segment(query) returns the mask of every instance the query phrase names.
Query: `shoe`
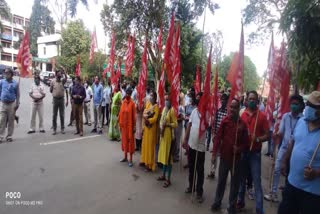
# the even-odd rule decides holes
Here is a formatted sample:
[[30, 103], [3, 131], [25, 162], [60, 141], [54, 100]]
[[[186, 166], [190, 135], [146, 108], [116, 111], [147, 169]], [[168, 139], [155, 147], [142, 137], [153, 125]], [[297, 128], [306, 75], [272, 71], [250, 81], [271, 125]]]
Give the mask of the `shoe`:
[[69, 122], [68, 127], [71, 127], [72, 125], [72, 123], [70, 123]]
[[83, 133], [81, 131], [79, 135], [82, 137], [83, 135]]
[[13, 141], [11, 137], [8, 137], [7, 140], [7, 142], [12, 142]]
[[84, 125], [88, 125], [88, 122], [85, 122]]
[[203, 204], [204, 198], [201, 196], [203, 195], [197, 195], [196, 198], [197, 202], [201, 204], [202, 202]]
[[19, 124], [19, 116], [16, 116], [15, 119], [17, 124]]
[[52, 135], [56, 135], [58, 133], [55, 131], [53, 131]]
[[133, 166], [133, 162], [131, 161], [129, 161], [128, 166], [131, 167]]
[[45, 130], [40, 130], [40, 133], [45, 133]]
[[187, 194], [191, 194], [192, 192], [192, 188], [188, 187], [187, 189], [186, 187], [185, 193]]
[[93, 124], [89, 123], [88, 122], [88, 126], [91, 126]]
[[103, 133], [101, 129], [98, 133], [98, 134], [102, 134]]
[[220, 211], [221, 207], [221, 205], [215, 204], [214, 203], [211, 207], [211, 211], [216, 212], [216, 211]]
[[65, 134], [65, 132], [63, 128], [61, 131], [61, 134]]
[[129, 161], [125, 158], [124, 158], [119, 161], [121, 162], [125, 162]]
[[270, 153], [266, 153], [263, 155], [267, 156], [270, 156]]
[[270, 193], [265, 195], [264, 194], [264, 199], [268, 201], [277, 202], [279, 202], [279, 200], [276, 194], [274, 193]]
[[96, 133], [97, 131], [97, 129], [94, 129], [90, 132], [92, 133]]
[[210, 172], [210, 174], [208, 174], [207, 178], [210, 179], [215, 179], [215, 172]]
[[36, 132], [34, 130], [30, 130], [26, 133], [28, 134], [32, 134]]
[[189, 168], [189, 165], [187, 164], [182, 167], [185, 169]]
[[74, 135], [77, 135], [81, 132], [75, 132]]
[[238, 199], [236, 206], [236, 208], [238, 212], [242, 210], [244, 207], [245, 209], [245, 203], [244, 202], [240, 202]]
[[249, 188], [251, 189], [248, 189], [248, 197], [250, 200], [254, 200], [255, 198], [254, 192], [253, 188]]

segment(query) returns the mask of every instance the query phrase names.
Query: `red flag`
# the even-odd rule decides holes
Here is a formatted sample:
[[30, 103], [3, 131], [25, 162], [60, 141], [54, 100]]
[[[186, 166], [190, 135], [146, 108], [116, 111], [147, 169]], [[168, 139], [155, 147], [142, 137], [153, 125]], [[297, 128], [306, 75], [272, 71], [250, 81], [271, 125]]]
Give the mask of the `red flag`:
[[160, 30], [158, 38], [158, 50], [160, 54], [162, 51], [162, 29], [163, 31], [162, 26], [161, 24], [160, 29]]
[[125, 76], [129, 77], [130, 75], [131, 77], [134, 61], [134, 52], [135, 40], [135, 36], [133, 36], [129, 35], [128, 40], [128, 47], [126, 55], [125, 67], [126, 73], [125, 71]]
[[267, 67], [269, 78], [269, 82], [270, 86], [269, 95], [267, 100], [266, 109], [266, 116], [270, 126], [271, 128], [273, 121], [273, 113], [275, 109], [276, 97], [277, 90], [277, 86], [275, 78], [277, 78], [277, 77], [274, 72], [275, 51], [274, 45], [273, 34], [272, 32], [271, 44], [270, 44], [268, 60], [268, 69]]
[[228, 104], [228, 106], [229, 106], [233, 98], [241, 99], [240, 98], [243, 92], [243, 86], [244, 66], [244, 41], [243, 26], [242, 24], [240, 43], [239, 53], [235, 53], [230, 68], [227, 78], [227, 79], [231, 85], [231, 92], [229, 97], [230, 97]]
[[180, 88], [180, 84], [181, 64], [180, 45], [180, 23], [178, 23], [177, 28], [177, 30], [175, 34], [174, 53], [174, 62], [172, 80], [170, 98], [171, 104], [177, 115], [178, 115], [179, 100]]
[[194, 85], [195, 93], [198, 94], [201, 90], [201, 77], [200, 68], [198, 64], [196, 66], [196, 77]]
[[112, 39], [110, 53], [108, 65], [106, 69], [104, 70], [103, 75], [105, 77], [107, 72], [111, 72], [110, 73], [111, 78], [114, 73], [114, 69], [115, 55], [115, 34], [113, 31], [112, 35]]
[[96, 29], [94, 29], [93, 33], [92, 31], [91, 40], [90, 52], [89, 61], [91, 65], [93, 63], [94, 55], [95, 48], [97, 47], [97, 42], [96, 33]]
[[278, 112], [276, 126], [275, 124], [275, 129], [277, 130], [283, 115], [287, 112], [290, 111], [289, 94], [290, 90], [290, 74], [287, 68], [286, 53], [285, 44], [286, 43], [282, 42], [279, 59], [278, 62], [278, 71], [274, 71], [278, 73], [281, 78], [280, 91], [280, 99]]
[[80, 57], [78, 54], [77, 61], [75, 72], [75, 76], [81, 76], [81, 66], [80, 61]]
[[115, 83], [118, 83], [120, 81], [121, 77], [121, 59], [118, 59], [118, 63], [117, 67], [116, 76], [115, 75], [116, 79], [115, 77]]
[[213, 91], [211, 97], [211, 110], [210, 108], [211, 116], [210, 114], [211, 120], [212, 125], [213, 123], [213, 121], [215, 117], [214, 117], [219, 106], [219, 102], [218, 87], [218, 67], [217, 65], [215, 71], [214, 82]]
[[203, 93], [198, 106], [198, 110], [200, 114], [200, 121], [199, 134], [199, 138], [203, 138], [202, 137], [206, 130], [209, 125], [210, 121], [210, 116], [211, 114], [210, 109], [210, 104], [209, 106], [211, 96], [210, 95], [210, 90], [211, 72], [211, 57], [212, 47], [211, 45], [209, 55], [208, 57], [207, 66], [204, 84]]
[[175, 57], [174, 53], [175, 51], [173, 46], [174, 34], [174, 19], [175, 15], [173, 11], [170, 23], [169, 31], [168, 36], [166, 43], [165, 51], [164, 56], [164, 62], [167, 74], [168, 81], [171, 85], [173, 76], [174, 69], [173, 69], [175, 61], [174, 63], [174, 59]]
[[32, 73], [29, 68], [31, 59], [30, 49], [29, 40], [29, 33], [26, 31], [17, 56], [16, 61], [17, 64], [20, 71], [20, 77], [25, 77], [31, 75]]
[[142, 57], [142, 70], [140, 75], [139, 82], [137, 87], [137, 91], [139, 104], [140, 108], [143, 104], [143, 100], [145, 96], [146, 92], [147, 77], [148, 73], [147, 66], [147, 36], [145, 42], [144, 47], [144, 51]]
[[165, 105], [165, 98], [164, 100], [165, 92], [165, 72], [163, 67], [162, 70], [160, 80], [158, 86], [158, 96], [160, 112], [162, 112], [163, 109]]

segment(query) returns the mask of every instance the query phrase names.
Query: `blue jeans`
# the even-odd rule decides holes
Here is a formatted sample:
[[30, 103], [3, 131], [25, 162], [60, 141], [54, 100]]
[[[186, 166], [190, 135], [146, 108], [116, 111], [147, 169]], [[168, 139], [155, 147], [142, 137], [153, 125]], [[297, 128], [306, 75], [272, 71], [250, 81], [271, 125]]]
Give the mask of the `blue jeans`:
[[273, 193], [277, 193], [277, 191], [281, 173], [281, 163], [284, 156], [287, 150], [287, 148], [285, 148], [282, 146], [278, 152], [275, 164], [274, 172], [273, 176], [273, 180], [271, 192]]
[[[261, 181], [261, 153], [259, 152], [247, 152], [249, 153], [245, 153], [242, 155], [243, 163], [243, 167], [245, 170], [246, 164], [248, 164], [251, 172], [255, 191], [256, 211], [257, 214], [264, 214], [263, 205], [263, 195]], [[242, 176], [242, 177], [240, 185], [238, 197], [238, 201], [241, 203], [245, 203], [245, 197], [246, 185], [245, 180], [246, 182], [246, 176]]]

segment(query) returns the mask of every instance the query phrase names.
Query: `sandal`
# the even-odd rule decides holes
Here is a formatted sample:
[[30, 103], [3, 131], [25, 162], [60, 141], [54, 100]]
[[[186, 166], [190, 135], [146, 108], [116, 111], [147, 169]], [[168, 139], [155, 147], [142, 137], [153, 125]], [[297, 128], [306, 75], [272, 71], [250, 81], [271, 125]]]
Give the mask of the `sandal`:
[[165, 181], [167, 179], [163, 176], [160, 176], [156, 179], [159, 181]]
[[171, 186], [171, 182], [168, 180], [166, 180], [163, 186], [165, 188], [169, 188], [167, 187]]
[[121, 162], [125, 162], [129, 161], [125, 158], [124, 158], [119, 161]]

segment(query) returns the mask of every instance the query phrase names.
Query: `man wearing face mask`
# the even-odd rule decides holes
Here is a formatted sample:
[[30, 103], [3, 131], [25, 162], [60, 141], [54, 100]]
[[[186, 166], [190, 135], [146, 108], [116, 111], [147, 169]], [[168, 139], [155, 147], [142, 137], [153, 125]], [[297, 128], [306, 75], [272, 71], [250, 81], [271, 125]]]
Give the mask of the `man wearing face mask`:
[[[248, 153], [244, 154], [242, 158], [243, 164], [243, 169], [249, 169], [251, 172], [255, 190], [256, 214], [264, 214], [263, 203], [263, 195], [261, 181], [261, 153], [262, 143], [269, 139], [269, 124], [265, 115], [263, 112], [259, 111], [258, 106], [258, 95], [256, 91], [250, 91], [248, 94], [248, 107], [241, 116], [241, 119], [247, 124], [249, 133], [249, 142], [250, 148]], [[246, 185], [245, 180], [246, 176], [243, 176], [240, 186], [237, 205], [237, 209], [240, 210], [245, 207], [245, 193]]]
[[6, 137], [7, 142], [12, 142], [12, 137], [14, 129], [14, 126], [15, 112], [19, 107], [20, 101], [19, 103], [20, 97], [19, 83], [13, 79], [13, 73], [12, 69], [8, 68], [6, 69], [5, 70], [5, 79], [0, 80], [0, 144], [4, 140], [4, 136], [6, 127], [7, 124], [8, 126], [8, 133]]
[[91, 102], [93, 95], [93, 94], [92, 90], [87, 81], [84, 84], [84, 85], [86, 92], [86, 97], [84, 101], [84, 113], [86, 121], [84, 124], [90, 126], [91, 126]]
[[[65, 105], [68, 106], [68, 92], [64, 87], [65, 82], [66, 84], [67, 77], [63, 69], [56, 71], [56, 79], [55, 79], [51, 82], [50, 89], [51, 94], [52, 92], [53, 100], [53, 125], [52, 123], [53, 131], [53, 135], [56, 135], [57, 123], [57, 116], [59, 110], [59, 112], [61, 129], [61, 134], [65, 134], [64, 128], [65, 128], [64, 120], [65, 112]], [[64, 104], [65, 96], [66, 94], [66, 103]], [[62, 74], [64, 74], [64, 78], [62, 78]]]
[[287, 161], [290, 160], [290, 169], [288, 177], [288, 182], [283, 193], [282, 201], [279, 206], [278, 213], [281, 214], [293, 214], [306, 213], [304, 214], [318, 213], [320, 209], [320, 148], [319, 150], [320, 142], [320, 91], [313, 91], [308, 97], [304, 115], [304, 117], [299, 120], [293, 134], [293, 138], [283, 159], [281, 169], [282, 174], [286, 176]]
[[121, 132], [122, 148], [123, 154], [124, 152], [124, 158], [119, 162], [126, 162], [128, 161], [127, 156], [128, 152], [129, 154], [129, 164], [128, 162], [129, 167], [133, 166], [132, 157], [135, 150], [134, 134], [135, 130], [136, 120], [136, 109], [135, 104], [131, 98], [132, 90], [130, 87], [126, 89], [126, 95], [121, 105], [120, 112], [118, 118], [120, 128]]
[[282, 139], [281, 147], [280, 148], [278, 152], [274, 170], [272, 187], [269, 194], [265, 195], [264, 198], [269, 201], [278, 202], [277, 192], [280, 176], [280, 172], [281, 162], [288, 148], [288, 146], [293, 136], [294, 130], [296, 126], [299, 119], [303, 116], [301, 112], [303, 111], [304, 105], [303, 98], [299, 95], [294, 95], [290, 97], [290, 107], [291, 111], [283, 115], [278, 133], [276, 133], [275, 137], [278, 137]]
[[39, 118], [39, 128], [41, 133], [45, 133], [45, 131], [43, 127], [43, 99], [45, 96], [45, 90], [44, 86], [40, 83], [40, 77], [38, 73], [37, 72], [34, 76], [34, 85], [33, 83], [30, 89], [29, 95], [32, 99], [33, 100], [32, 109], [31, 119], [30, 130], [28, 131], [28, 135], [29, 134], [35, 133], [36, 123], [36, 114], [38, 114]]

